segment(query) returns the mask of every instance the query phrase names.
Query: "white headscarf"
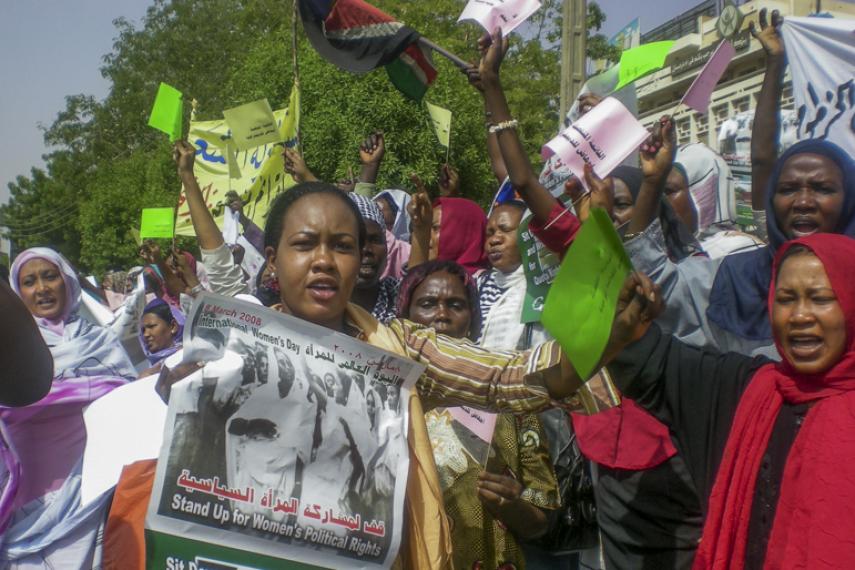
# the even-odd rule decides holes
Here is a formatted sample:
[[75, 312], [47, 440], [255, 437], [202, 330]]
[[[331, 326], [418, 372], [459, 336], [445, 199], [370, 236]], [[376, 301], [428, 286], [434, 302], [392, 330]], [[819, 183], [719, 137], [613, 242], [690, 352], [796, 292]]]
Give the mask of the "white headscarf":
[[377, 194], [374, 198], [375, 202], [379, 199], [384, 198], [393, 203], [396, 210], [396, 217], [391, 230], [398, 240], [409, 241], [410, 235], [410, 217], [407, 210], [407, 206], [411, 199], [409, 194], [402, 190], [394, 189], [387, 189]]
[[677, 152], [674, 166], [680, 170], [686, 178], [691, 196], [698, 214], [698, 227], [700, 233], [715, 224], [735, 222], [737, 216], [734, 178], [728, 165], [720, 155], [702, 143], [692, 143], [680, 147]]

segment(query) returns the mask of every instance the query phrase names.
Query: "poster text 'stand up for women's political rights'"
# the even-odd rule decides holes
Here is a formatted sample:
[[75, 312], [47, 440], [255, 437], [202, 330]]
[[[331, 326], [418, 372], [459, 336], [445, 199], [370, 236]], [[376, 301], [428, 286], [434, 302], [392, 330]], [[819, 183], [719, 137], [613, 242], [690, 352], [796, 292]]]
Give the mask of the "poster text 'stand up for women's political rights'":
[[222, 569], [323, 568], [389, 568], [400, 546], [404, 498], [409, 463], [407, 441], [409, 393], [424, 367], [346, 336], [254, 304], [206, 293], [196, 301], [184, 332], [185, 361], [205, 361], [206, 366], [172, 388], [166, 429], [146, 524], [148, 568]]

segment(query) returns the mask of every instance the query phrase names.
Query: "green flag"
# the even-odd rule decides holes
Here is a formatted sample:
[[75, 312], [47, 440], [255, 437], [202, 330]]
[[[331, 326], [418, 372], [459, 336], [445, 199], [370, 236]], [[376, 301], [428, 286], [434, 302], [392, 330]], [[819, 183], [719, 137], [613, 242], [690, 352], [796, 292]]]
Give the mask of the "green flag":
[[646, 75], [663, 67], [667, 56], [675, 41], [660, 41], [646, 44], [622, 52], [619, 66], [619, 81], [614, 91]]
[[172, 238], [174, 235], [174, 208], [147, 208], [142, 210], [141, 225], [139, 232], [140, 238]]
[[608, 215], [601, 209], [595, 208], [579, 232], [564, 259], [547, 297], [541, 319], [545, 328], [560, 344], [581, 378], [585, 380], [594, 372], [609, 338], [619, 295], [625, 280], [632, 268], [628, 257]]
[[183, 96], [181, 92], [170, 86], [162, 82], [159, 87], [149, 120], [148, 125], [169, 135], [170, 142], [174, 142], [182, 137], [183, 107]]

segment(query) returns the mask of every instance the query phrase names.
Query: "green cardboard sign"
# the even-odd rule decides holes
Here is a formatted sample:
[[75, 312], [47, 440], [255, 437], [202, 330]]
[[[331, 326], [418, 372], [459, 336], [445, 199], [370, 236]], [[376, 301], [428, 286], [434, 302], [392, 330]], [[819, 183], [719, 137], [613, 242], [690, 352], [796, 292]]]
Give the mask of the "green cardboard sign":
[[556, 254], [544, 246], [529, 230], [529, 225], [534, 216], [528, 215], [519, 226], [518, 235], [518, 246], [526, 279], [526, 290], [521, 317], [521, 322], [526, 323], [540, 322], [547, 294], [560, 266], [560, 259]]
[[174, 238], [174, 208], [147, 208], [142, 210], [141, 225], [139, 232], [140, 238]]
[[547, 331], [558, 341], [581, 378], [586, 379], [594, 372], [608, 341], [621, 289], [632, 268], [628, 257], [608, 215], [601, 209], [595, 208], [579, 232], [564, 259], [547, 297], [541, 320]]
[[156, 97], [148, 123], [148, 125], [169, 135], [170, 142], [174, 142], [182, 137], [183, 106], [183, 96], [181, 92], [165, 83], [161, 83]]
[[619, 81], [615, 91], [632, 82], [646, 75], [663, 67], [668, 54], [675, 43], [674, 41], [661, 41], [646, 44], [622, 52], [619, 70]]

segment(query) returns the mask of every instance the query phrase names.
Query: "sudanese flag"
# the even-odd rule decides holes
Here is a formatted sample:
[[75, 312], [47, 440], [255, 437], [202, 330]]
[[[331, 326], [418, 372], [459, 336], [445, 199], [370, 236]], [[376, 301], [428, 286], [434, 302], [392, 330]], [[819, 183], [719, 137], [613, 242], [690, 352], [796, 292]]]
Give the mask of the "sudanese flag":
[[421, 100], [430, 84], [435, 80], [437, 72], [430, 58], [429, 50], [421, 46], [418, 41], [420, 36], [417, 32], [362, 0], [299, 0], [300, 13], [307, 36], [318, 53], [330, 62], [347, 71], [362, 73], [385, 67], [392, 82], [404, 95], [415, 100]]

